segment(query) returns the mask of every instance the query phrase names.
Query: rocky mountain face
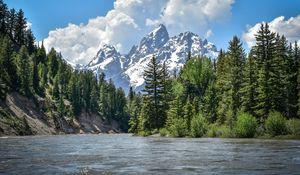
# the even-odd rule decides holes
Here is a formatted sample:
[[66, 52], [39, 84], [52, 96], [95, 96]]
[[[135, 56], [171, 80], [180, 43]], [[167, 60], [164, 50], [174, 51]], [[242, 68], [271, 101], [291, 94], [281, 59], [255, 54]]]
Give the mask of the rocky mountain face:
[[138, 91], [142, 89], [144, 84], [143, 73], [146, 66], [152, 56], [156, 56], [159, 63], [167, 62], [166, 63], [170, 72], [179, 72], [186, 61], [189, 51], [192, 56], [207, 56], [214, 60], [219, 53], [214, 45], [206, 40], [202, 40], [198, 35], [191, 32], [184, 32], [170, 38], [165, 26], [161, 24], [155, 29], [143, 38], [142, 39], [138, 46], [133, 46], [129, 53], [125, 55], [120, 54], [115, 48], [116, 47], [107, 44], [102, 46], [96, 55], [89, 64], [84, 67], [84, 69], [88, 69], [93, 71], [96, 75], [104, 71], [107, 79], [112, 79], [117, 87], [122, 87], [127, 93], [130, 86], [132, 86]]

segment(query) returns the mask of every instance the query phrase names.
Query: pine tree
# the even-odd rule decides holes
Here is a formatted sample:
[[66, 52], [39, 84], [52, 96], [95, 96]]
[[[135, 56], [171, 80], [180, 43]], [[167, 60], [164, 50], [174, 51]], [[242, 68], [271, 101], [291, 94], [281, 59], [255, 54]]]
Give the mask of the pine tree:
[[23, 45], [25, 45], [25, 38], [26, 26], [27, 22], [26, 24], [26, 18], [24, 17], [24, 13], [21, 8], [17, 13], [16, 15], [15, 32], [15, 41], [19, 47]]
[[[149, 125], [146, 125], [152, 128], [146, 128], [151, 130], [152, 129], [161, 127], [163, 124], [159, 123], [163, 121], [159, 121], [160, 117], [160, 112], [162, 112], [163, 111], [162, 106], [162, 95], [160, 90], [161, 86], [161, 80], [162, 78], [160, 65], [157, 62], [156, 58], [153, 56], [150, 61], [147, 65], [147, 67], [144, 73], [145, 85], [145, 90], [144, 88], [145, 96], [145, 100], [148, 104], [150, 106], [144, 106], [144, 110], [142, 110], [142, 117], [143, 116], [145, 116], [147, 120], [152, 119], [150, 121], [145, 121], [145, 123], [149, 123]], [[144, 112], [151, 112], [149, 113], [143, 113]], [[151, 110], [148, 109], [150, 108]]]
[[184, 107], [184, 116], [183, 116], [185, 120], [188, 132], [189, 130], [190, 132], [191, 121], [195, 113], [194, 114], [193, 106], [189, 97], [188, 98], [188, 99]]
[[274, 81], [272, 81], [271, 77], [270, 77], [272, 73], [271, 72], [272, 61], [274, 60], [275, 40], [275, 33], [271, 32], [267, 23], [261, 25], [260, 29], [255, 37], [256, 37], [256, 44], [254, 47], [254, 54], [255, 63], [257, 63], [258, 73], [258, 102], [255, 111], [255, 113], [259, 115], [260, 117], [260, 122], [263, 123], [265, 119], [268, 115], [271, 110], [274, 109], [274, 104], [272, 104], [273, 100], [272, 95], [275, 95], [272, 91], [272, 85], [274, 85]]
[[53, 96], [55, 100], [56, 98], [56, 100], [60, 98], [60, 94], [59, 83], [59, 77], [57, 76], [55, 76], [53, 84], [52, 92], [52, 96]]
[[167, 110], [169, 109], [170, 93], [171, 88], [171, 84], [169, 76], [167, 67], [166, 62], [164, 62], [160, 71], [161, 77], [160, 83], [158, 91], [161, 95], [162, 96], [161, 103], [161, 109], [159, 112], [159, 118], [158, 120], [160, 121], [158, 127], [160, 128], [164, 126], [167, 118]]
[[71, 77], [71, 78], [68, 85], [69, 98], [70, 102], [71, 100], [72, 108], [74, 115], [78, 115], [81, 111], [80, 96], [78, 77], [79, 76], [76, 71]]
[[48, 74], [49, 80], [50, 80], [55, 77], [58, 71], [59, 65], [58, 59], [58, 55], [56, 51], [55, 52], [54, 48], [51, 48], [51, 49], [47, 57], [49, 58], [47, 58], [48, 60], [48, 72], [49, 76]]
[[40, 82], [38, 70], [37, 59], [34, 53], [32, 56], [32, 67], [33, 71], [32, 69], [33, 73], [32, 81], [33, 89], [34, 89], [36, 93], [40, 94], [41, 89], [40, 88]]
[[255, 112], [255, 107], [257, 104], [257, 79], [257, 74], [256, 69], [257, 71], [256, 64], [253, 62], [256, 60], [254, 60], [252, 51], [250, 51], [248, 58], [246, 61], [244, 73], [244, 79], [241, 91], [242, 95], [242, 110], [254, 116], [256, 115]]
[[243, 79], [243, 75], [245, 60], [245, 55], [243, 47], [242, 49], [242, 44], [237, 36], [234, 36], [232, 40], [229, 43], [228, 54], [230, 61], [230, 70], [229, 74], [230, 80], [230, 85], [232, 94], [231, 95], [232, 100], [231, 104], [232, 104], [231, 108], [233, 116], [232, 116], [235, 121], [237, 113], [241, 106], [241, 91]]
[[154, 116], [156, 115], [155, 112], [151, 106], [153, 106], [153, 103], [149, 101], [151, 100], [148, 98], [144, 97], [143, 100], [140, 114], [138, 118], [138, 131], [141, 132], [148, 132], [155, 128], [156, 128], [156, 122]]
[[288, 84], [290, 73], [289, 68], [288, 66], [290, 59], [287, 55], [287, 42], [284, 36], [280, 37], [278, 33], [275, 38], [275, 47], [274, 52], [273, 59], [271, 63], [270, 74], [270, 79], [271, 93], [272, 105], [274, 109], [274, 110], [278, 111], [282, 113], [286, 113], [288, 110], [288, 106], [289, 82]]
[[1, 39], [0, 46], [0, 79], [4, 80], [3, 81], [3, 83], [7, 84], [8, 86], [14, 89], [16, 89], [17, 84], [17, 80], [15, 75], [16, 71], [16, 66], [13, 59], [13, 55], [12, 44], [9, 38], [8, 37], [4, 37], [2, 41]]
[[211, 81], [209, 85], [207, 90], [206, 91], [203, 103], [203, 107], [201, 112], [203, 113], [203, 116], [205, 116], [208, 122], [212, 123], [216, 122], [217, 118], [218, 99], [217, 96], [217, 90], [216, 86], [215, 81]]
[[38, 66], [39, 80], [41, 89], [45, 89], [47, 84], [47, 73], [48, 75], [47, 66], [45, 64], [41, 63], [39, 63]]
[[35, 40], [35, 38], [31, 30], [32, 29], [29, 29], [25, 31], [25, 40], [24, 42], [26, 43], [24, 43], [28, 51], [29, 55], [33, 54], [36, 48], [34, 44]]
[[122, 129], [127, 130], [128, 130], [129, 126], [128, 121], [129, 123], [129, 115], [127, 115], [127, 100], [124, 92], [122, 88], [118, 88], [119, 89], [116, 89], [116, 98], [115, 106], [116, 104], [115, 111], [115, 118], [120, 124]]
[[44, 63], [45, 65], [47, 58], [46, 53], [43, 43], [42, 43], [41, 47], [37, 49], [36, 53], [37, 61], [38, 65], [40, 63]]
[[130, 117], [129, 124], [130, 127], [128, 131], [132, 133], [138, 133], [139, 121], [139, 115], [141, 110], [141, 106], [142, 100], [141, 94], [135, 94], [133, 90], [130, 90], [131, 93], [129, 93], [129, 100], [130, 100], [128, 104], [129, 113]]
[[30, 80], [31, 70], [29, 61], [29, 57], [27, 51], [27, 49], [23, 46], [22, 46], [19, 52], [19, 53], [16, 58], [17, 69], [17, 73], [20, 84], [20, 92], [25, 95], [30, 95], [30, 87], [32, 87]]
[[15, 42], [15, 38], [16, 32], [15, 32], [17, 20], [16, 19], [16, 13], [15, 9], [11, 9], [9, 12], [8, 22], [7, 33], [11, 40], [11, 41]]
[[108, 93], [107, 86], [104, 82], [100, 87], [100, 95], [98, 105], [99, 103], [99, 112], [102, 117], [109, 118], [109, 110], [108, 97]]
[[91, 105], [91, 111], [96, 113], [97, 112], [99, 107], [98, 106], [99, 90], [98, 86], [97, 86], [96, 82], [93, 82], [92, 86], [91, 95], [90, 93]]
[[291, 43], [287, 51], [288, 52], [287, 57], [287, 62], [286, 71], [287, 81], [286, 85], [287, 91], [287, 106], [286, 115], [288, 118], [292, 118], [297, 116], [297, 106], [298, 96], [297, 83], [298, 69], [297, 71], [298, 63], [298, 49], [297, 42], [295, 42], [294, 47], [293, 47]]
[[8, 27], [7, 24], [8, 19], [7, 19], [9, 15], [8, 9], [7, 5], [2, 1], [4, 0], [0, 0], [0, 38], [7, 34]]
[[169, 107], [170, 105], [168, 112], [167, 110], [167, 115], [166, 128], [169, 130], [171, 130], [172, 125], [173, 125], [175, 120], [181, 118], [183, 118], [184, 112], [184, 105], [181, 98], [180, 99], [180, 95], [176, 94], [175, 93], [176, 97], [170, 102]]
[[227, 55], [222, 51], [221, 51], [218, 58], [216, 73], [216, 78], [217, 98], [218, 103], [217, 112], [217, 121], [222, 124], [229, 118], [232, 113], [232, 96], [231, 79], [230, 70], [231, 72], [230, 63], [230, 57]]

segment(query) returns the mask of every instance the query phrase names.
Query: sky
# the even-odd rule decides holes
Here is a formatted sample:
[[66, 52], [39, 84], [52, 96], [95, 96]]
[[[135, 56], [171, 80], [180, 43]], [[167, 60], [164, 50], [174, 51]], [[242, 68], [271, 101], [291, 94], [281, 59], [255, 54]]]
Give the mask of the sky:
[[138, 44], [142, 37], [148, 33], [161, 23], [166, 26], [170, 36], [178, 35], [181, 32], [190, 31], [196, 33], [202, 38], [206, 38], [217, 46], [218, 49], [226, 49], [231, 38], [235, 35], [241, 38], [245, 48], [247, 50], [256, 43], [254, 35], [258, 29], [261, 22], [268, 22], [272, 31], [285, 35], [289, 41], [293, 42], [296, 40], [300, 41], [300, 0], [186, 0], [42, 0], [3, 0], [8, 4], [9, 8], [23, 9], [37, 41], [43, 41], [47, 50], [53, 47], [60, 52], [66, 58], [74, 63], [86, 64], [95, 56], [102, 44], [111, 44], [115, 46], [117, 50], [124, 54], [128, 53], [131, 47]]

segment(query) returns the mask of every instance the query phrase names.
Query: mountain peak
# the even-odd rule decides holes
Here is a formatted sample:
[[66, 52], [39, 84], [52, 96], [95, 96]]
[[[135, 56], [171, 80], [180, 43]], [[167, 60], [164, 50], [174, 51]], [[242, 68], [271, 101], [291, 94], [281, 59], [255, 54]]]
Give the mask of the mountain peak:
[[166, 28], [163, 24], [160, 24], [159, 26], [150, 32], [147, 36], [143, 38], [140, 44], [140, 47], [143, 47], [143, 45], [147, 45], [146, 46], [151, 49], [150, 50], [161, 47], [164, 44], [169, 40], [169, 36], [168, 32]]
[[97, 54], [88, 65], [91, 66], [97, 65], [98, 64], [109, 58], [116, 59], [120, 57], [121, 55], [115, 48], [115, 47], [109, 44], [103, 44], [100, 48]]
[[107, 44], [103, 44], [99, 51], [108, 50], [116, 51], [115, 47], [113, 45]]
[[169, 36], [166, 28], [163, 24], [158, 24], [160, 25], [148, 34], [151, 35], [159, 35], [163, 34], [164, 35]]

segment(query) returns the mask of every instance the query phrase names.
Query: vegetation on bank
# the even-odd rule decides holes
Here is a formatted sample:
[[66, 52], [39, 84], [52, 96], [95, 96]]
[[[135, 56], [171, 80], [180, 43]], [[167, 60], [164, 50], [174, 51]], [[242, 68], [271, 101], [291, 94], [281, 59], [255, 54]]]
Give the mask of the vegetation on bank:
[[[235, 36], [229, 43], [227, 51], [221, 50], [217, 60], [212, 60], [203, 56], [193, 57], [188, 55], [186, 64], [178, 74], [169, 75], [166, 70], [167, 64], [159, 65], [153, 56], [145, 73], [145, 79], [146, 83], [143, 96], [133, 96], [129, 102], [134, 106], [133, 110], [134, 116], [130, 120], [130, 131], [145, 136], [159, 131], [163, 135], [178, 137], [234, 137], [243, 138], [258, 137], [262, 138], [275, 137], [282, 135], [296, 139], [299, 135], [300, 122], [299, 118], [300, 114], [300, 77], [299, 50], [297, 43], [289, 44], [285, 37], [270, 31], [268, 24], [263, 23], [256, 35], [256, 44], [251, 48], [250, 53], [246, 55], [239, 38]], [[135, 103], [136, 99], [140, 103]]]
[[[126, 101], [126, 97], [124, 91], [120, 88], [116, 88], [111, 80], [105, 81], [105, 75], [101, 74], [96, 77], [93, 72], [74, 70], [53, 47], [47, 54], [43, 44], [35, 45], [35, 38], [30, 29], [27, 28], [27, 23], [23, 10], [8, 9], [7, 5], [1, 0], [0, 1], [0, 99], [0, 111], [7, 110], [4, 102], [8, 93], [16, 92], [34, 101], [40, 109], [50, 118], [55, 118], [57, 122], [62, 118], [69, 120], [80, 115], [82, 113], [86, 113], [95, 114], [106, 120], [113, 120], [119, 122], [124, 131], [128, 131], [128, 124], [129, 116]], [[15, 121], [9, 121], [12, 126], [16, 126], [20, 123], [18, 118], [11, 116], [9, 117], [1, 112], [0, 118], [0, 122], [9, 120], [15, 118]], [[21, 133], [30, 134], [30, 130]], [[26, 126], [26, 122], [22, 125]]]

